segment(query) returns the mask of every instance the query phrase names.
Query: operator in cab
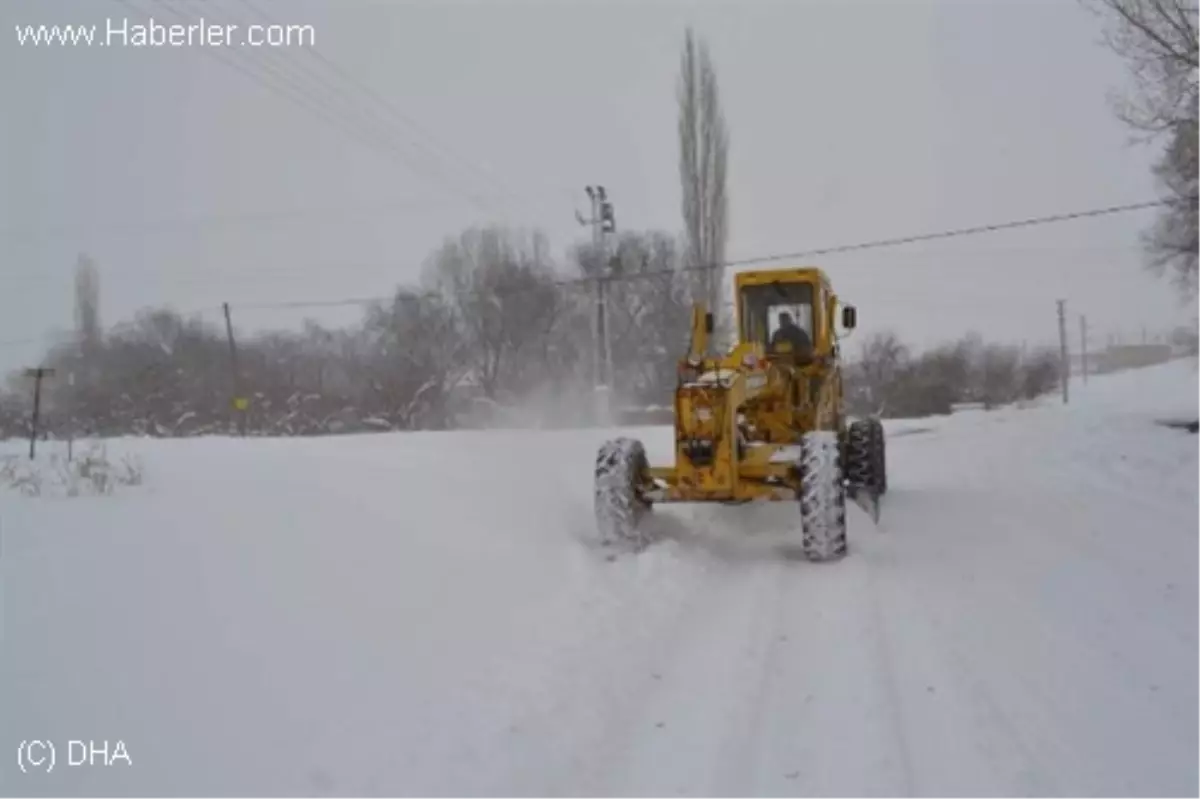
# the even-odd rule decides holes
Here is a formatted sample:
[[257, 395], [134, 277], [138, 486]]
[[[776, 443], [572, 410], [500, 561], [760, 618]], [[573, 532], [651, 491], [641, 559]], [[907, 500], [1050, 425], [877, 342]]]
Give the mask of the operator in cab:
[[778, 353], [790, 353], [800, 361], [806, 361], [812, 358], [813, 345], [811, 339], [805, 330], [796, 324], [791, 314], [785, 311], [778, 315], [779, 327], [772, 336], [770, 344], [772, 351]]

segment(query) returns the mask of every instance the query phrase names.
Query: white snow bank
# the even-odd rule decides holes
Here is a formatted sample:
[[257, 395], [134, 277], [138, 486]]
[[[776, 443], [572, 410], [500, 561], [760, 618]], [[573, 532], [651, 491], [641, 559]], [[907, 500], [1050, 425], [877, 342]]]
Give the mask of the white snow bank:
[[[698, 795], [1193, 795], [1197, 794], [1197, 440], [1127, 410], [1150, 405], [1141, 391], [1103, 385], [1131, 374], [1094, 379], [1068, 406], [922, 420], [889, 444], [890, 486], [879, 530], [851, 507], [851, 557], [817, 566], [779, 559], [770, 541], [797, 533], [794, 506], [655, 508], [653, 522], [666, 539], [639, 557], [606, 564], [578, 543], [591, 533], [591, 474], [597, 446], [612, 431], [386, 434], [327, 439], [120, 441], [145, 464], [145, 485], [115, 495], [56, 501], [1, 493], [0, 793], [23, 795], [489, 794]], [[20, 740], [52, 739], [64, 760], [69, 740], [123, 741], [134, 764], [23, 775], [16, 768]], [[670, 428], [636, 429], [656, 463], [670, 457]], [[1161, 369], [1160, 396], [1188, 382]]]
[[1153, 415], [1166, 418], [1196, 419], [1200, 414], [1200, 375], [1195, 358], [1188, 357], [1153, 366], [1095, 376], [1085, 384], [1076, 376], [1071, 381], [1070, 402], [1090, 411], [1130, 414]]
[[[0, 743], [11, 756], [25, 737], [51, 737], [125, 740], [134, 768], [64, 769], [39, 779], [17, 778], [9, 755], [0, 768], [4, 793], [202, 794], [432, 792], [481, 792], [495, 786], [538, 786], [556, 778], [550, 761], [565, 769], [570, 752], [553, 753], [560, 723], [595, 655], [643, 645], [704, 581], [704, 563], [673, 564], [670, 547], [633, 562], [597, 569], [577, 541], [590, 530], [591, 441], [581, 438], [493, 433], [365, 436], [345, 439], [126, 441], [147, 465], [143, 491], [57, 503], [11, 496], [0, 499], [0, 561], [4, 599], [4, 655], [0, 670]], [[601, 712], [625, 690], [628, 670], [617, 664], [590, 678], [583, 716]], [[569, 774], [556, 775], [565, 790]]]
[[74, 451], [63, 452], [59, 446], [43, 447], [40, 457], [32, 459], [0, 449], [0, 491], [12, 490], [26, 496], [41, 497], [75, 497], [85, 495], [111, 495], [120, 486], [139, 486], [143, 480], [142, 466], [137, 458], [129, 455], [110, 456], [107, 445], [103, 442], [94, 442], [85, 447], [77, 446]]

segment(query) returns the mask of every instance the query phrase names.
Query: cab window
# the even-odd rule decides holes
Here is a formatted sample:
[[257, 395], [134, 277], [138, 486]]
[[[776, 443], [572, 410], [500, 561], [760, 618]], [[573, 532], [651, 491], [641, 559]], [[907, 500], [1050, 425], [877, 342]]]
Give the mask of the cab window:
[[780, 314], [788, 313], [796, 325], [806, 332], [811, 340], [813, 336], [813, 303], [814, 289], [812, 284], [806, 282], [788, 283], [779, 281], [769, 284], [744, 286], [741, 296], [742, 316], [742, 336], [744, 341], [755, 341], [768, 347], [771, 338], [780, 326]]

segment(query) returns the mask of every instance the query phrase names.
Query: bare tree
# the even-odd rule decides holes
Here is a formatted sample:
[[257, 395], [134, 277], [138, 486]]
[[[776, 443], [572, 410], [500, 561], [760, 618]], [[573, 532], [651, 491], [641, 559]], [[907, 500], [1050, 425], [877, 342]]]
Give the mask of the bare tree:
[[1023, 399], [1033, 400], [1055, 388], [1059, 378], [1059, 357], [1056, 349], [1037, 350], [1026, 355], [1017, 347], [988, 343], [975, 333], [915, 355], [892, 334], [884, 332], [873, 335], [863, 343], [860, 358], [848, 367], [846, 389], [853, 413], [912, 418], [952, 413], [955, 403], [975, 402], [989, 408], [999, 407]]
[[400, 290], [396, 294], [390, 307], [377, 306], [368, 310], [364, 328], [371, 341], [370, 368], [371, 410], [386, 419], [390, 426], [404, 429], [445, 427], [449, 423], [448, 393], [462, 376], [463, 342], [449, 306], [441, 297]]
[[81, 253], [77, 263], [75, 277], [75, 313], [76, 333], [84, 349], [97, 347], [102, 336], [99, 309], [99, 276], [94, 261], [87, 255]]
[[863, 390], [863, 400], [870, 413], [885, 415], [892, 400], [895, 386], [902, 370], [910, 357], [908, 348], [891, 332], [876, 333], [863, 342], [858, 366]]
[[686, 31], [677, 90], [680, 167], [686, 260], [689, 265], [708, 268], [697, 272], [693, 287], [693, 300], [703, 297], [723, 331], [726, 326], [721, 313], [724, 306], [722, 290], [724, 271], [715, 267], [724, 261], [728, 226], [727, 166], [728, 132], [720, 105], [716, 75], [707, 45], [701, 41], [698, 45], [690, 28]]
[[501, 228], [470, 229], [437, 250], [425, 269], [428, 281], [453, 309], [464, 338], [466, 359], [487, 398], [496, 399], [499, 390], [519, 391], [531, 384], [540, 354], [537, 344], [552, 332], [563, 310], [544, 236], [537, 234], [526, 237]]
[[1196, 116], [1197, 98], [1193, 93], [1191, 119], [1180, 122], [1171, 134], [1171, 139], [1158, 163], [1154, 167], [1155, 176], [1174, 201], [1159, 216], [1149, 231], [1143, 234], [1143, 244], [1149, 258], [1149, 267], [1159, 274], [1171, 273], [1175, 283], [1185, 298], [1195, 298], [1197, 291], [1197, 271], [1200, 252], [1198, 245], [1198, 168], [1197, 139], [1199, 133]]
[[1021, 371], [1020, 352], [1016, 347], [994, 344], [986, 347], [983, 352], [978, 375], [979, 381], [978, 394], [986, 410], [1010, 403], [1019, 398], [1024, 387]]
[[1022, 398], [1031, 400], [1047, 394], [1058, 388], [1060, 379], [1060, 354], [1052, 348], [1043, 348], [1026, 355], [1022, 358], [1023, 371]]
[[1185, 298], [1194, 298], [1197, 290], [1197, 170], [1197, 73], [1198, 67], [1197, 4], [1191, 0], [1087, 0], [1106, 20], [1105, 43], [1128, 64], [1133, 82], [1133, 91], [1113, 99], [1118, 117], [1147, 140], [1166, 139], [1165, 147], [1153, 171], [1172, 201], [1142, 238], [1150, 268], [1161, 275], [1170, 272]]
[[1173, 132], [1178, 121], [1194, 119], [1193, 105], [1197, 87], [1195, 71], [1198, 67], [1197, 42], [1197, 5], [1187, 0], [1089, 0], [1089, 5], [1096, 9], [1106, 21], [1105, 43], [1129, 65], [1134, 85], [1132, 93], [1114, 96], [1113, 100], [1119, 118], [1132, 128], [1152, 135]]
[[682, 260], [677, 240], [663, 232], [630, 232], [622, 235], [617, 243], [613, 264], [614, 274], [625, 279], [612, 282], [609, 293], [613, 356], [618, 388], [626, 400], [657, 403], [668, 402], [675, 382], [677, 361], [686, 349], [690, 331], [687, 274], [680, 271]]

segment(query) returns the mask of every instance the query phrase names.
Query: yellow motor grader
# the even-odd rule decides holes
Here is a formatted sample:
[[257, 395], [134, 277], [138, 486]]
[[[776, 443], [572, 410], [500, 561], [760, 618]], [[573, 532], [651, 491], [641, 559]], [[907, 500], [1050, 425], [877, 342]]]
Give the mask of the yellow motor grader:
[[631, 438], [615, 438], [602, 445], [596, 459], [594, 509], [602, 546], [642, 549], [651, 542], [640, 524], [643, 515], [656, 503], [784, 501], [798, 504], [797, 537], [802, 556], [813, 561], [838, 560], [847, 553], [846, 500], [851, 498], [878, 521], [879, 498], [887, 491], [884, 433], [878, 419], [849, 419], [844, 409], [842, 368], [836, 321], [848, 332], [856, 326], [855, 306], [840, 304], [825, 273], [820, 268], [789, 268], [741, 272], [735, 277], [737, 344], [725, 355], [709, 355], [713, 317], [701, 303], [693, 307], [690, 351], [680, 360], [674, 402], [674, 466], [650, 466], [642, 442]]

